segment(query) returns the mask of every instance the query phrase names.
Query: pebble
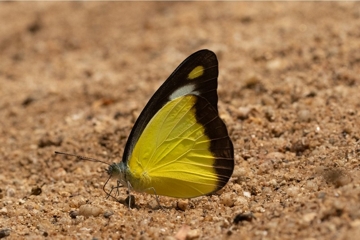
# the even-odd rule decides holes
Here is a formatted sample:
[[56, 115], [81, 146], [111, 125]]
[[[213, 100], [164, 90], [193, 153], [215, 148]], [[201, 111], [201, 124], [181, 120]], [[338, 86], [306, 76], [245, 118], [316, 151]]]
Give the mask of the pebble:
[[246, 176], [246, 170], [245, 168], [241, 168], [235, 167], [232, 177], [234, 177], [238, 178]]
[[178, 200], [177, 203], [177, 208], [178, 208], [183, 211], [186, 211], [184, 210], [188, 209], [189, 204], [189, 200], [187, 199], [180, 199], [182, 200]]
[[179, 239], [172, 236], [167, 236], [163, 239], [166, 240], [177, 240]]
[[10, 232], [11, 230], [7, 228], [5, 229], [1, 229], [0, 232], [0, 238], [2, 238], [6, 237], [10, 235]]
[[234, 218], [233, 222], [236, 224], [240, 223], [238, 222], [249, 221], [247, 222], [253, 221], [251, 220], [255, 218], [253, 214], [250, 212], [246, 213], [237, 214]]
[[276, 70], [284, 68], [284, 64], [285, 65], [283, 61], [280, 59], [275, 59], [268, 61], [268, 63], [266, 65], [267, 69], [272, 70]]
[[42, 192], [42, 191], [41, 187], [35, 187], [31, 189], [31, 195], [36, 195], [36, 196], [41, 194]]
[[2, 215], [6, 215], [8, 212], [7, 208], [5, 207], [4, 207], [0, 209], [0, 214]]
[[279, 161], [283, 159], [285, 159], [285, 154], [284, 154], [280, 152], [271, 152], [267, 154], [265, 158], [267, 160], [271, 160], [275, 161], [273, 160]]
[[356, 220], [350, 223], [350, 225], [351, 227], [356, 228], [360, 228], [360, 220]]
[[72, 219], [76, 219], [76, 217], [80, 214], [76, 211], [70, 211], [69, 215]]
[[271, 188], [269, 187], [264, 187], [262, 190], [262, 194], [269, 195], [273, 192]]
[[187, 235], [190, 230], [190, 227], [186, 225], [183, 225], [175, 235], [175, 239], [184, 240], [187, 238]]
[[250, 113], [252, 109], [253, 108], [247, 107], [239, 107], [236, 113], [238, 118], [241, 119], [246, 119], [248, 118]]
[[114, 213], [111, 211], [105, 211], [103, 214], [104, 217], [106, 218], [110, 218]]
[[278, 183], [277, 183], [276, 179], [271, 179], [269, 182], [269, 184], [275, 187]]
[[80, 206], [78, 213], [83, 216], [86, 217], [94, 216], [95, 217], [100, 215], [103, 211], [101, 208], [93, 205], [87, 204]]
[[245, 197], [250, 198], [251, 197], [251, 193], [246, 191], [244, 191], [243, 194]]
[[6, 195], [9, 197], [14, 197], [16, 192], [13, 188], [8, 188], [6, 192]]
[[230, 207], [234, 206], [235, 200], [235, 198], [232, 193], [224, 193], [221, 197], [221, 203], [225, 205], [226, 206]]
[[298, 111], [297, 117], [298, 119], [298, 121], [303, 122], [309, 122], [311, 120], [312, 116], [311, 112], [309, 110], [305, 109]]
[[315, 191], [319, 190], [318, 189], [318, 185], [313, 181], [308, 181], [305, 185], [304, 187], [308, 190]]
[[309, 223], [316, 217], [317, 213], [308, 213], [304, 215], [302, 219], [306, 222]]
[[186, 235], [186, 240], [190, 240], [199, 238], [200, 237], [200, 233], [199, 230], [195, 229], [188, 231]]
[[286, 191], [289, 196], [294, 197], [298, 195], [300, 191], [300, 189], [301, 188], [292, 186], [288, 188], [287, 191]]

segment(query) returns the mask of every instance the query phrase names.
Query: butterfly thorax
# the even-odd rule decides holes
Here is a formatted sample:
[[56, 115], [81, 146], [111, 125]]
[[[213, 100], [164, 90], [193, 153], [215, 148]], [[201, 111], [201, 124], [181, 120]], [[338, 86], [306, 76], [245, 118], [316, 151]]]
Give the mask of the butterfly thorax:
[[147, 176], [147, 172], [146, 171], [142, 171], [142, 177], [136, 176], [130, 171], [128, 166], [124, 162], [120, 162], [118, 163], [114, 163], [110, 165], [107, 171], [107, 172], [111, 178], [114, 178], [119, 181], [124, 186], [129, 187], [139, 192], [141, 192], [146, 188], [150, 181], [149, 176]]

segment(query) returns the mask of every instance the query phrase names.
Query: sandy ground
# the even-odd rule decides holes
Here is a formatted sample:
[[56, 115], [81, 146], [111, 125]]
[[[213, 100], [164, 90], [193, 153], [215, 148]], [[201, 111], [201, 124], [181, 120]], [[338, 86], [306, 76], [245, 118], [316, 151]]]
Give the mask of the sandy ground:
[[[353, 239], [360, 234], [360, 99], [360, 3], [222, 3], [218, 2], [190, 3], [81, 3], [0, 3], [0, 211], [0, 237], [34, 239], [44, 238], [59, 239], [309, 239]], [[143, 193], [135, 193], [136, 208], [130, 209], [112, 199], [107, 199], [102, 189], [107, 177], [105, 164], [77, 160], [71, 157], [55, 156], [54, 151], [62, 151], [84, 155], [111, 163], [120, 161], [126, 140], [134, 122], [150, 97], [182, 60], [192, 53], [205, 47], [217, 53], [219, 61], [219, 112], [227, 125], [235, 147], [235, 172], [228, 185], [219, 194], [186, 200], [160, 197], [160, 201], [166, 210], [158, 210], [154, 196]], [[127, 196], [126, 189], [121, 189], [119, 198]], [[117, 184], [113, 180], [108, 186]]]

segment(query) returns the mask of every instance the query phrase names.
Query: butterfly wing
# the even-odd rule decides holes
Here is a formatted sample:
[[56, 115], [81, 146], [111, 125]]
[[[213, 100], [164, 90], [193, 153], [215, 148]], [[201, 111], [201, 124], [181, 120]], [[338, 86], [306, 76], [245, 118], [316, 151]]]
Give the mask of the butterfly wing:
[[151, 193], [155, 190], [157, 194], [175, 197], [188, 198], [208, 194], [218, 190], [225, 185], [232, 174], [234, 165], [233, 154], [233, 146], [224, 123], [218, 116], [217, 105], [217, 87], [218, 63], [215, 54], [208, 50], [201, 50], [188, 57], [171, 75], [151, 98], [136, 122], [128, 140], [123, 157], [123, 163], [127, 163], [129, 174], [128, 179], [134, 189]]

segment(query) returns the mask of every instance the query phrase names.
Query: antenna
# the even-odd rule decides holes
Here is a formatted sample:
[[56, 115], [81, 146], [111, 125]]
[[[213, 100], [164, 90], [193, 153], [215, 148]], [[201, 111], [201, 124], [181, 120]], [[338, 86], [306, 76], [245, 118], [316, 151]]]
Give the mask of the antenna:
[[55, 151], [55, 154], [63, 155], [68, 156], [72, 156], [78, 158], [79, 160], [83, 160], [95, 162], [98, 162], [106, 164], [110, 166], [111, 164], [108, 163], [97, 159], [92, 158], [79, 155], [68, 153]]

